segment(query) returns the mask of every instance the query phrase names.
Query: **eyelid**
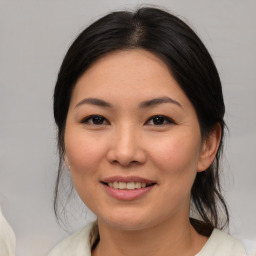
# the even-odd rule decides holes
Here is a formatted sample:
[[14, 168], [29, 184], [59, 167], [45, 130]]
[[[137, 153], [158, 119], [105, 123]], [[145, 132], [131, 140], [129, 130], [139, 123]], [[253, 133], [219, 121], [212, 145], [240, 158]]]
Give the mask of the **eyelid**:
[[[85, 123], [89, 124], [90, 119], [91, 120], [94, 118], [101, 118], [105, 120], [102, 122], [107, 122], [107, 124], [110, 124], [108, 120], [103, 116], [102, 115], [92, 114], [94, 115], [90, 115], [83, 118], [82, 119], [80, 122], [82, 124], [87, 124]], [[97, 124], [90, 123], [92, 125], [96, 125], [97, 127]], [[98, 126], [100, 125], [104, 125], [104, 123], [102, 124], [98, 124]]]
[[[147, 122], [146, 120], [145, 124], [157, 126], [161, 126], [171, 124], [176, 124], [176, 122], [171, 118], [164, 115], [160, 115], [154, 115], [147, 119]], [[86, 124], [93, 125], [97, 126], [109, 124], [107, 125], [111, 124], [110, 123], [105, 117], [101, 115], [93, 114], [94, 115], [90, 115], [83, 118], [82, 119], [80, 122], [82, 124]], [[164, 119], [162, 124], [150, 124], [148, 123], [154, 119], [154, 118], [158, 118], [157, 117], [163, 118]], [[94, 118], [101, 118], [103, 122], [99, 124], [96, 124], [92, 122], [89, 122]]]
[[164, 115], [160, 115], [160, 114], [158, 115], [154, 115], [152, 116], [148, 119], [147, 120], [145, 123], [146, 124], [150, 123], [148, 122], [150, 121], [157, 117], [165, 118], [163, 119], [166, 121], [168, 122], [163, 124], [158, 125], [154, 124], [149, 124], [151, 125], [158, 126], [162, 126], [168, 124], [176, 124], [176, 122], [171, 118]]

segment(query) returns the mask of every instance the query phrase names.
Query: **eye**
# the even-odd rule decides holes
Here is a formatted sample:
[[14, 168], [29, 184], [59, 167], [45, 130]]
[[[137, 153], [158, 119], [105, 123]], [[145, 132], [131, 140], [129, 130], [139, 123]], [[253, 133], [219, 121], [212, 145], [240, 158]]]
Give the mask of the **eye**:
[[156, 115], [154, 116], [153, 116], [149, 119], [148, 119], [146, 123], [150, 125], [156, 125], [160, 126], [161, 125], [172, 124], [176, 123], [170, 118], [162, 115]]
[[94, 125], [98, 125], [109, 124], [109, 123], [103, 116], [99, 115], [91, 115], [87, 117], [82, 120], [81, 123], [86, 124]]

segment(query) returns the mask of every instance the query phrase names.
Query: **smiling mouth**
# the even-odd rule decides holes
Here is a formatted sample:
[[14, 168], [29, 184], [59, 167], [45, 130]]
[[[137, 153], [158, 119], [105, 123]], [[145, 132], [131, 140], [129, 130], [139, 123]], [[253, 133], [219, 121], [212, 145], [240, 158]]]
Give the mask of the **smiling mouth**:
[[105, 183], [107, 182], [101, 182], [105, 185], [112, 188], [120, 190], [133, 190], [140, 189], [152, 186], [156, 184], [157, 183], [153, 183], [137, 182], [128, 182], [114, 181], [116, 182], [111, 182]]

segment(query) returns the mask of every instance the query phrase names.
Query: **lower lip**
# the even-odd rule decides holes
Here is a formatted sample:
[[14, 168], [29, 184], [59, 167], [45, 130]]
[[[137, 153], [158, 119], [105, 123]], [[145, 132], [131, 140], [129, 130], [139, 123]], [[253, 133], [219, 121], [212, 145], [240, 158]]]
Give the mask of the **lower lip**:
[[154, 185], [147, 187], [138, 189], [130, 190], [126, 190], [116, 189], [108, 186], [104, 184], [103, 185], [104, 187], [107, 192], [113, 197], [119, 200], [123, 200], [126, 201], [135, 200], [140, 198], [146, 194], [150, 192], [150, 191], [154, 186]]

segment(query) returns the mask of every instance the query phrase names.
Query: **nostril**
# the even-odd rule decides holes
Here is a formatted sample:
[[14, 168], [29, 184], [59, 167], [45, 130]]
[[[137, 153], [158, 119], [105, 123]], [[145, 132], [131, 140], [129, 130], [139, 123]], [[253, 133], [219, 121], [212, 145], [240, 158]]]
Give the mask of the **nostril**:
[[127, 166], [132, 166], [145, 163], [146, 159], [146, 154], [143, 149], [139, 148], [134, 149], [134, 148], [129, 149], [127, 148], [114, 147], [110, 149], [109, 150], [106, 156], [108, 161], [113, 164], [120, 164], [118, 165], [129, 167]]
[[112, 160], [111, 162], [112, 164], [116, 164], [129, 167], [134, 166], [140, 164], [138, 161], [134, 160], [130, 161], [127, 159], [121, 159], [117, 160]]

